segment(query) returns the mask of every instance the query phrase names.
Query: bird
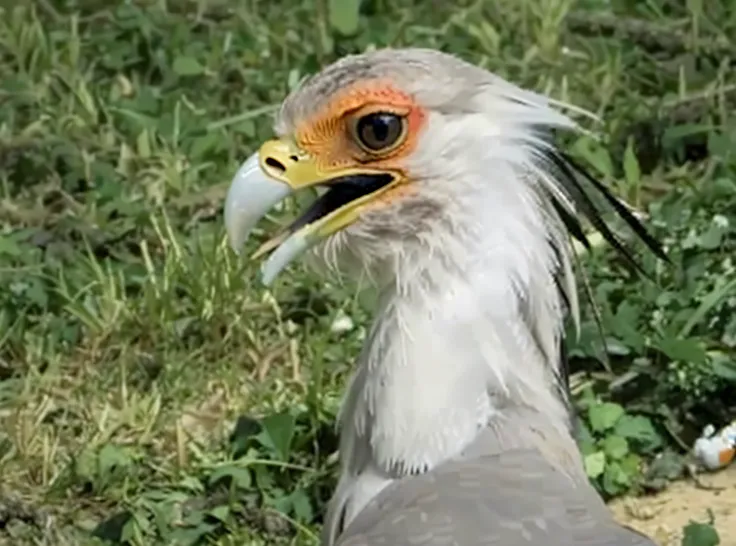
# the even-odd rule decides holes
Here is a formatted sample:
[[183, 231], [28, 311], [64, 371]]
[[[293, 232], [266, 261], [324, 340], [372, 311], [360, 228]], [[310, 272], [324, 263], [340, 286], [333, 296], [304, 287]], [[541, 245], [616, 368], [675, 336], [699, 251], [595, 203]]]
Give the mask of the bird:
[[[576, 442], [565, 347], [565, 322], [569, 317], [579, 327], [578, 265], [572, 243], [589, 246], [586, 225], [598, 232], [627, 262], [641, 269], [630, 243], [636, 239], [662, 260], [667, 255], [633, 212], [557, 143], [557, 135], [586, 133], [574, 116], [593, 116], [586, 110], [521, 87], [452, 54], [424, 48], [383, 48], [342, 57], [301, 82], [285, 99], [275, 114], [274, 136], [242, 163], [231, 181], [224, 203], [224, 223], [231, 247], [240, 254], [258, 222], [279, 203], [296, 192], [313, 189], [316, 199], [290, 224], [263, 243], [252, 257], [261, 259], [260, 278], [266, 286], [301, 255], [325, 275], [371, 283], [376, 288], [376, 309], [338, 415], [340, 468], [336, 488], [325, 513], [321, 546], [413, 545], [434, 546], [528, 545], [563, 546], [654, 545], [652, 539], [617, 523], [588, 478]], [[612, 228], [611, 214], [621, 227]]]

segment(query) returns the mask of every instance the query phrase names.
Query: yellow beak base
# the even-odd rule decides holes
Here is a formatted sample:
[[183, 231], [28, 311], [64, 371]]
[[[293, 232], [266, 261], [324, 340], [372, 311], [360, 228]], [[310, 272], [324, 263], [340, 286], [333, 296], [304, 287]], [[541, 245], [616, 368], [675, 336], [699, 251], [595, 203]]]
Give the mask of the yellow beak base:
[[258, 152], [243, 163], [231, 183], [225, 203], [225, 221], [229, 239], [234, 249], [239, 252], [255, 224], [277, 203], [292, 193], [310, 187], [328, 188], [326, 192], [283, 232], [263, 244], [252, 257], [258, 257], [275, 249], [262, 267], [262, 281], [267, 285], [292, 261], [312, 246], [354, 223], [368, 204], [403, 181], [402, 173], [356, 167], [324, 170], [313, 157], [305, 153], [289, 142], [282, 140], [270, 140], [263, 144]]

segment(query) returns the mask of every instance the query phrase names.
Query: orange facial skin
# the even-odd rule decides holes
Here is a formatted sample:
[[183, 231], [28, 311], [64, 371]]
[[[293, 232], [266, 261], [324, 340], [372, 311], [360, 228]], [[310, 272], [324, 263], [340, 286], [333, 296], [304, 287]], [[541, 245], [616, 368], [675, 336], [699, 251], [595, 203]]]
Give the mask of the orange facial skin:
[[[315, 115], [301, 122], [297, 127], [294, 136], [299, 147], [309, 154], [317, 161], [320, 168], [327, 172], [350, 167], [362, 167], [403, 172], [401, 160], [409, 155], [415, 149], [419, 132], [425, 120], [425, 111], [414, 102], [413, 98], [384, 81], [374, 80], [356, 84], [337, 94]], [[361, 117], [374, 112], [389, 112], [405, 117], [407, 124], [406, 136], [402, 142], [385, 153], [374, 153], [364, 150], [353, 138], [351, 130], [352, 124]]]

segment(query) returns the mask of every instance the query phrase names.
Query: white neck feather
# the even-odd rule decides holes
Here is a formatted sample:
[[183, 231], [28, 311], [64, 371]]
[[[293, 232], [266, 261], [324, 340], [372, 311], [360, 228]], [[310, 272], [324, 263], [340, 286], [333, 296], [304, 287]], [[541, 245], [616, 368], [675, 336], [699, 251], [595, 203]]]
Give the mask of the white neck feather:
[[[424, 242], [397, 258], [395, 282], [384, 287], [376, 320], [364, 350], [342, 413], [343, 455], [350, 466], [352, 436], [370, 438], [372, 457], [380, 466], [398, 474], [420, 472], [434, 466], [466, 445], [501, 407], [525, 405], [534, 407], [553, 421], [567, 424], [568, 412], [557, 387], [556, 374], [564, 309], [553, 276], [559, 265], [545, 235], [550, 231], [538, 225], [544, 218], [517, 214], [522, 208], [502, 203], [486, 192], [468, 206], [483, 214], [473, 215], [473, 210], [464, 207], [463, 216], [472, 218], [473, 226], [447, 226], [447, 232], [435, 232], [430, 250]], [[522, 198], [517, 187], [515, 198]]]
[[[406, 236], [407, 229], [395, 236], [370, 237], [370, 230], [377, 225], [401, 226], [402, 218], [376, 216], [373, 226], [369, 218], [334, 244], [364, 252], [356, 261], [371, 264], [381, 272], [391, 271], [384, 281], [377, 315], [340, 415], [343, 473], [326, 522], [327, 544], [388, 483], [409, 474], [423, 472], [464, 451], [483, 431], [492, 433], [496, 449], [536, 447], [571, 474], [578, 474], [582, 467], [569, 429], [570, 415], [558, 377], [561, 339], [565, 309], [556, 279], [560, 277], [574, 314], [577, 310], [567, 235], [542, 192], [556, 192], [555, 182], [536, 165], [534, 150], [540, 144], [522, 123], [499, 128], [489, 124], [487, 115], [478, 116], [474, 128], [472, 116], [464, 115], [461, 124], [448, 117], [431, 120], [436, 134], [445, 134], [418, 151], [411, 172], [423, 183], [420, 205], [432, 201], [433, 194], [443, 206], [435, 216], [422, 218], [424, 228], [413, 238]], [[410, 202], [397, 211], [383, 213], [412, 217]], [[455, 128], [472, 132], [474, 140], [456, 138]], [[432, 178], [422, 179], [421, 167], [432, 164]], [[437, 161], [442, 155], [465, 158], [465, 162]], [[480, 158], [474, 165], [466, 161], [473, 157]]]
[[[456, 204], [462, 209], [445, 217], [467, 217], [467, 224], [451, 225], [438, 218], [434, 234], [396, 257], [394, 282], [383, 287], [378, 311], [341, 412], [341, 458], [343, 462], [343, 477], [335, 501], [347, 503], [345, 517], [349, 522], [372, 497], [393, 479], [427, 470], [460, 453], [488, 426], [498, 431], [498, 449], [518, 447], [518, 441], [544, 450], [555, 443], [563, 452], [550, 455], [568, 463], [575, 447], [569, 432], [569, 412], [558, 381], [559, 348], [564, 310], [554, 276], [560, 265], [547, 239], [551, 229], [538, 204], [507, 203], [489, 191], [468, 194], [466, 202]], [[513, 199], [534, 200], [534, 188], [529, 186], [526, 194], [517, 187]], [[541, 426], [545, 438], [532, 433]], [[514, 427], [513, 434], [503, 428]]]

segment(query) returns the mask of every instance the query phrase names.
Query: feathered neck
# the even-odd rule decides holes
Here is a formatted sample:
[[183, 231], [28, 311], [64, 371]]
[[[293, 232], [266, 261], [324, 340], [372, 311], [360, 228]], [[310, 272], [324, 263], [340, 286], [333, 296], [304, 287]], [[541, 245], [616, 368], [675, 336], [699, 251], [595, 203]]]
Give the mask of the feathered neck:
[[540, 196], [543, 187], [531, 172], [509, 163], [493, 171], [496, 177], [517, 182], [515, 187], [488, 183], [487, 174], [477, 172], [475, 181], [466, 175], [463, 197], [445, 201], [449, 205], [432, 219], [429, 234], [403, 241], [402, 251], [383, 266], [392, 268], [391, 280], [383, 285], [375, 320], [362, 353], [340, 415], [342, 475], [328, 518], [326, 533], [334, 538], [343, 524], [347, 523], [389, 482], [412, 474], [424, 472], [483, 443], [483, 453], [523, 447], [539, 449], [554, 464], [577, 480], [584, 478], [580, 458], [570, 431], [570, 416], [560, 370], [560, 347], [565, 307], [559, 280], [562, 272], [569, 271], [569, 241], [566, 233]]
[[[358, 472], [367, 459], [392, 476], [422, 472], [459, 453], [478, 437], [479, 431], [520, 414], [537, 414], [539, 418], [512, 423], [521, 442], [526, 428], [544, 429], [546, 435], [559, 437], [567, 452], [559, 456], [580, 468], [570, 430], [570, 417], [561, 352], [564, 317], [569, 310], [576, 321], [578, 311], [571, 237], [587, 242], [578, 216], [586, 216], [610, 244], [634, 261], [604, 222], [585, 185], [592, 187], [655, 252], [662, 252], [637, 220], [606, 190], [553, 145], [541, 127], [565, 126], [547, 106], [530, 100], [518, 108], [527, 116], [506, 120], [501, 127], [490, 123], [487, 114], [436, 117], [430, 120], [438, 135], [417, 152], [411, 171], [423, 188], [414, 203], [408, 198], [399, 211], [388, 210], [364, 221], [342, 241], [349, 248], [358, 249], [357, 262], [379, 264], [384, 283], [375, 323], [363, 351], [341, 415], [343, 457], [348, 472]], [[374, 226], [403, 226], [394, 234], [386, 230], [381, 238], [369, 237]], [[434, 211], [429, 215], [411, 215], [412, 207]], [[413, 232], [402, 217], [421, 222]], [[540, 442], [528, 440], [538, 446], [556, 444], [548, 439]], [[422, 165], [431, 165], [431, 171], [422, 172]], [[462, 129], [473, 138], [462, 138]]]
[[363, 349], [340, 416], [342, 475], [324, 527], [328, 545], [376, 494], [393, 480], [429, 470], [445, 461], [477, 448], [484, 454], [521, 447], [536, 448], [577, 483], [585, 479], [580, 457], [570, 430], [570, 416], [559, 353], [564, 319], [571, 279], [569, 237], [544, 195], [545, 183], [528, 163], [519, 164], [501, 163], [492, 176], [509, 184], [489, 183], [488, 173], [464, 173], [462, 197], [444, 200], [447, 207], [433, 218], [426, 234], [403, 242], [402, 250], [383, 265], [393, 272], [382, 288], [375, 320]]
[[397, 476], [423, 471], [454, 455], [475, 439], [480, 428], [512, 411], [538, 412], [552, 429], [568, 435], [569, 415], [560, 376], [560, 345], [565, 309], [556, 280], [568, 256], [567, 241], [555, 240], [555, 234], [564, 237], [559, 226], [546, 210], [533, 177], [509, 166], [506, 180], [514, 180], [513, 186], [466, 180], [468, 192], [436, 218], [429, 237], [418, 238], [395, 257], [393, 282], [383, 286], [379, 309], [342, 413], [343, 457], [352, 457], [354, 438], [366, 438], [376, 464]]
[[606, 225], [584, 186], [592, 187], [660, 257], [661, 250], [632, 215], [612, 195], [549, 142], [539, 127], [575, 127], [567, 118], [557, 116], [541, 98], [532, 96], [506, 104], [515, 115], [481, 113], [433, 117], [434, 137], [416, 155], [410, 171], [423, 188], [415, 203], [407, 198], [400, 209], [380, 211], [333, 239], [324, 256], [336, 256], [338, 249], [347, 250], [354, 262], [365, 266], [383, 284], [377, 313], [340, 415], [342, 473], [325, 525], [326, 544], [331, 544], [342, 528], [390, 482], [412, 474], [424, 472], [454, 457], [519, 448], [535, 448], [576, 483], [587, 483], [581, 458], [571, 432], [565, 373], [560, 357], [565, 314], [569, 311], [577, 321], [577, 298], [573, 273], [571, 236], [587, 244], [578, 215], [586, 217], [613, 247], [631, 257]]

